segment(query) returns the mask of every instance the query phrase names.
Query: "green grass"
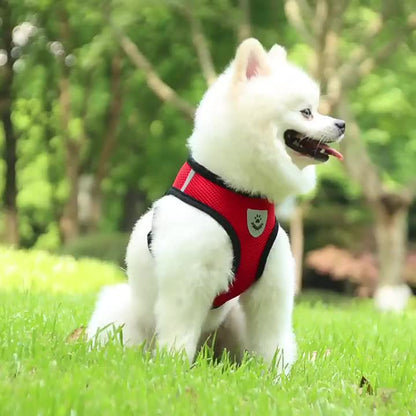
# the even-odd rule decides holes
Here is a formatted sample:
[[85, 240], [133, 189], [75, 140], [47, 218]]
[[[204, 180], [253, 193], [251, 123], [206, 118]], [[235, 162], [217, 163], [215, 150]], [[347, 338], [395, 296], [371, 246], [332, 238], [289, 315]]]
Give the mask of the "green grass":
[[11, 290], [54, 293], [81, 293], [98, 291], [101, 286], [117, 283], [124, 279], [124, 275], [120, 267], [92, 259], [77, 260], [70, 256], [56, 256], [43, 251], [13, 250], [0, 247], [0, 290], [10, 291]]
[[[300, 354], [290, 377], [277, 384], [273, 373], [258, 360], [248, 357], [239, 368], [224, 361], [213, 365], [209, 354], [200, 355], [192, 369], [183, 359], [162, 353], [152, 357], [139, 348], [124, 349], [117, 340], [101, 350], [89, 350], [89, 345], [83, 341], [67, 342], [67, 336], [76, 328], [87, 323], [93, 308], [97, 280], [91, 275], [91, 288], [84, 282], [92, 272], [88, 263], [76, 263], [76, 273], [66, 280], [67, 294], [62, 288], [48, 294], [45, 281], [50, 281], [56, 288], [59, 272], [51, 279], [45, 278], [42, 289], [33, 283], [31, 291], [19, 288], [19, 282], [30, 282], [42, 270], [51, 273], [50, 262], [60, 263], [62, 259], [49, 256], [39, 260], [32, 274], [33, 260], [39, 253], [9, 252], [9, 259], [21, 259], [13, 284], [3, 279], [4, 263], [0, 263], [0, 415], [278, 415], [412, 415], [416, 408], [416, 310], [411, 308], [403, 315], [379, 314], [373, 311], [371, 302], [348, 299], [323, 303], [318, 295], [306, 296], [299, 300], [295, 313], [295, 324]], [[117, 269], [97, 263], [104, 282], [121, 279]], [[358, 390], [362, 375], [369, 380], [374, 394], [369, 394], [366, 388]], [[33, 256], [32, 261], [23, 261], [26, 256]]]

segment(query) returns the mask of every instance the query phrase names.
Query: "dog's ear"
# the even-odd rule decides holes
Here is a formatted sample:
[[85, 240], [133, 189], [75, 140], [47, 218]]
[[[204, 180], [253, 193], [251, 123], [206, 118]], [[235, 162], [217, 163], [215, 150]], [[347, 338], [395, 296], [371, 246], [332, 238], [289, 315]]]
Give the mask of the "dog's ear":
[[243, 82], [255, 77], [268, 75], [271, 71], [266, 52], [260, 42], [253, 38], [249, 38], [241, 43], [237, 50], [235, 59], [233, 64], [234, 80], [236, 82]]
[[281, 46], [275, 43], [268, 53], [269, 58], [270, 58], [274, 65], [279, 64], [286, 61], [287, 59], [287, 53], [285, 49]]

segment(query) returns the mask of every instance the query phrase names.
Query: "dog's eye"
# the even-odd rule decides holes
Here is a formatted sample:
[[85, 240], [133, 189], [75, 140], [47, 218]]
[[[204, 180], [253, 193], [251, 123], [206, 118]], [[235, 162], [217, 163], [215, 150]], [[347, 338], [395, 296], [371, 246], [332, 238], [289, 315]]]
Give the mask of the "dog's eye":
[[305, 108], [300, 111], [303, 116], [308, 119], [311, 119], [312, 118], [312, 114], [311, 109], [307, 108]]

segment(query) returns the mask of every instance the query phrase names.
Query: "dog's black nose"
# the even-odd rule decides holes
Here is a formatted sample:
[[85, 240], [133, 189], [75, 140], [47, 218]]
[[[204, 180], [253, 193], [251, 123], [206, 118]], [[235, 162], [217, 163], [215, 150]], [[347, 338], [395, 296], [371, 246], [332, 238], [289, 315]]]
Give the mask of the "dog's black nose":
[[345, 125], [346, 125], [345, 121], [341, 120], [337, 120], [336, 119], [335, 124], [342, 134], [343, 133], [345, 132]]

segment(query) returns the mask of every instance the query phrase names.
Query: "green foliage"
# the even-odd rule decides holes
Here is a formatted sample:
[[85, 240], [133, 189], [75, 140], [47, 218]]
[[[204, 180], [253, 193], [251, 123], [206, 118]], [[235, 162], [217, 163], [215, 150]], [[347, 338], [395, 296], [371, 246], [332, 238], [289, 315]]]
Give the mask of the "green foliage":
[[86, 258], [84, 257], [94, 258], [109, 262], [123, 266], [125, 265], [125, 256], [127, 243], [129, 238], [128, 234], [117, 233], [105, 234], [102, 233], [98, 234], [89, 234], [80, 237], [62, 247], [59, 252], [77, 258]]
[[[305, 244], [305, 252], [317, 248], [332, 244], [336, 246], [344, 247], [348, 248], [354, 252], [365, 251], [372, 240], [372, 231], [371, 227], [373, 213], [364, 205], [359, 193], [351, 186], [351, 182], [340, 180], [340, 176], [335, 175], [331, 176], [323, 176], [314, 197], [308, 204], [304, 222]], [[342, 174], [343, 172], [338, 169], [337, 171]]]
[[[26, 44], [17, 48], [18, 56], [13, 87], [13, 120], [18, 137], [18, 196], [19, 224], [22, 246], [57, 249], [60, 243], [59, 222], [69, 191], [69, 184], [65, 169], [66, 151], [59, 98], [63, 69], [69, 73], [71, 111], [68, 133], [80, 147], [80, 174], [93, 175], [97, 172], [111, 105], [111, 62], [115, 55], [120, 56], [122, 109], [116, 132], [116, 145], [110, 159], [102, 185], [103, 197], [103, 217], [98, 231], [113, 232], [118, 231], [125, 215], [138, 216], [149, 202], [162, 195], [170, 185], [177, 170], [187, 156], [186, 141], [193, 126], [171, 105], [161, 102], [148, 87], [144, 74], [127, 59], [120, 47], [111, 25], [121, 28], [144, 53], [162, 79], [193, 105], [197, 105], [206, 87], [190, 32], [189, 22], [184, 11], [189, 4], [181, 0], [141, 0], [134, 2], [123, 0], [77, 2], [73, 0], [62, 2], [24, 0], [10, 2], [15, 24], [30, 21], [37, 29]], [[416, 133], [413, 112], [413, 98], [416, 94], [416, 85], [413, 81], [416, 65], [414, 50], [416, 39], [414, 33], [399, 44], [395, 53], [372, 71], [357, 88], [352, 89], [348, 94], [372, 159], [381, 169], [385, 183], [395, 189], [414, 176], [414, 156], [416, 152]], [[242, 15], [237, 3], [224, 0], [197, 0], [190, 3], [201, 23], [217, 72], [221, 72], [233, 56]], [[338, 46], [343, 59], [347, 60], [352, 50], [361, 45], [363, 33], [379, 19], [380, 10], [388, 15], [381, 35], [375, 39], [375, 48], [379, 47], [404, 24], [411, 11], [410, 2], [399, 3], [391, 10], [384, 10], [379, 0], [364, 3], [353, 0], [342, 17], [344, 29]], [[299, 42], [298, 33], [287, 23], [283, 6], [279, 3], [260, 0], [251, 9], [252, 32], [269, 48], [277, 41], [288, 48], [290, 58], [307, 69], [311, 66], [312, 54], [310, 47]], [[337, 182], [337, 188], [342, 190], [342, 198], [356, 201], [355, 207], [343, 206], [347, 216], [354, 217], [362, 205], [358, 197], [360, 191], [343, 172], [342, 165], [337, 161], [320, 167], [317, 171], [324, 182]], [[144, 202], [140, 208], [130, 207], [126, 194], [137, 194]], [[327, 196], [327, 204], [335, 211], [341, 202], [338, 193]], [[69, 39], [63, 39], [62, 15], [68, 15]], [[60, 56], [51, 52], [61, 41], [66, 64], [62, 65]], [[5, 164], [0, 160], [0, 192], [4, 186]], [[0, 130], [0, 153], [3, 149], [3, 138]]]
[[370, 149], [372, 158], [381, 169], [387, 183], [390, 187], [396, 188], [414, 178], [414, 156], [416, 152], [416, 125], [414, 121], [414, 107], [413, 103], [416, 90], [414, 83], [410, 81], [413, 75], [416, 66], [414, 52], [409, 49], [409, 45], [401, 44], [395, 55], [396, 59], [392, 60], [388, 67], [377, 68], [352, 94], [355, 111], [358, 115], [363, 133], [363, 137]]

